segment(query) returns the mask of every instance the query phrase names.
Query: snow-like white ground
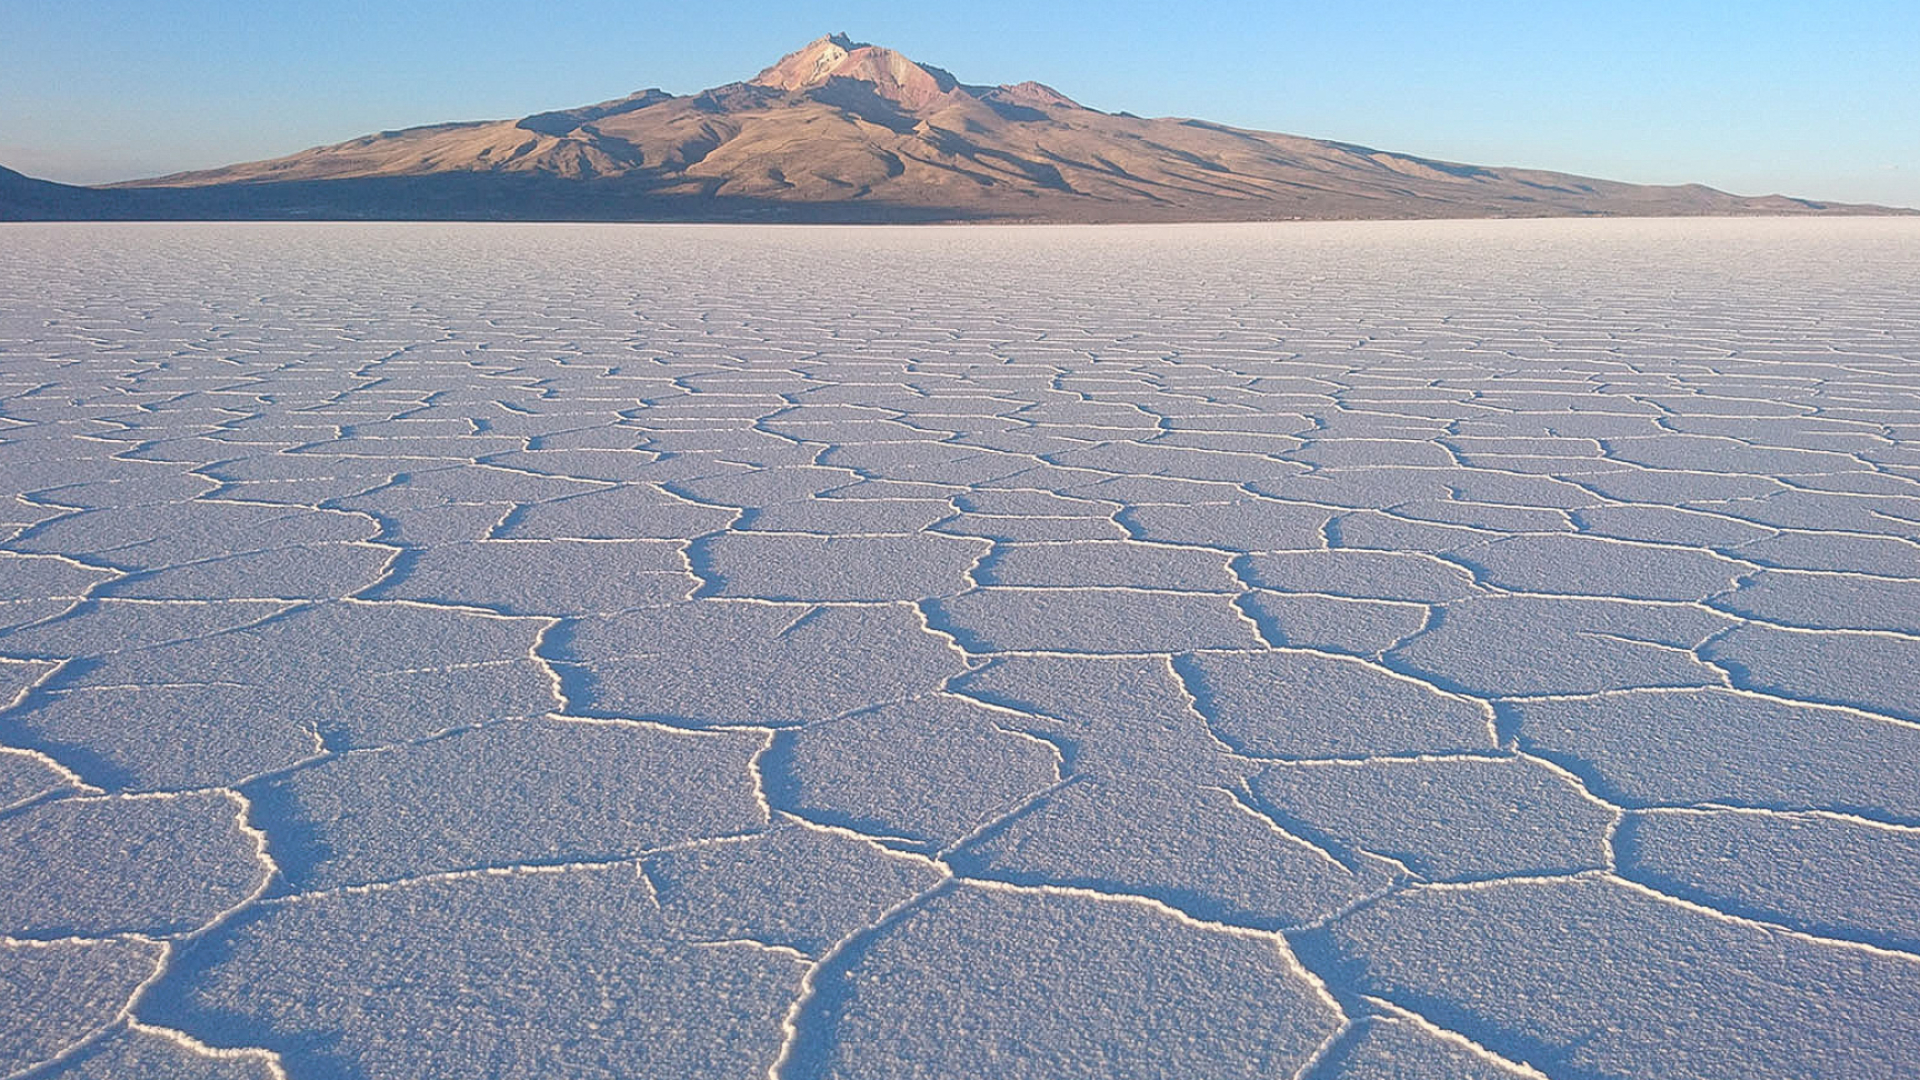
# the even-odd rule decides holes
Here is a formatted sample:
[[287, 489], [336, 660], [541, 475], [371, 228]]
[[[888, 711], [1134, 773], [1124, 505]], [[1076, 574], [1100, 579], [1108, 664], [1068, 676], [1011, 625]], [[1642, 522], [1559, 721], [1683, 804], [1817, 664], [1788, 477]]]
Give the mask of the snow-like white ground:
[[1896, 1078], [1920, 1074], [1920, 224], [1883, 220], [880, 230], [527, 226], [55, 226], [0, 229], [0, 1077], [1490, 1078]]

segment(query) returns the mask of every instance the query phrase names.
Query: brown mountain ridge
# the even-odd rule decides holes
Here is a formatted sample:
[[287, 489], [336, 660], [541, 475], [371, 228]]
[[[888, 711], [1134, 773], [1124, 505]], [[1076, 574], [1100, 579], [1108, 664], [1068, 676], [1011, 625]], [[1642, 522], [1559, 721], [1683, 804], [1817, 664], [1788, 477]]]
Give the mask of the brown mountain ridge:
[[375, 134], [274, 159], [94, 188], [49, 184], [0, 169], [0, 218], [326, 218], [572, 220], [1021, 221], [1083, 222], [1650, 215], [1862, 213], [1887, 210], [1775, 196], [1742, 197], [1699, 185], [1636, 185], [1538, 170], [1482, 167], [1424, 159], [1353, 145], [1182, 119], [1149, 119], [1094, 110], [1039, 82], [977, 87], [892, 50], [830, 34], [786, 56], [751, 79], [681, 96], [653, 88], [600, 104], [507, 120], [439, 124]]

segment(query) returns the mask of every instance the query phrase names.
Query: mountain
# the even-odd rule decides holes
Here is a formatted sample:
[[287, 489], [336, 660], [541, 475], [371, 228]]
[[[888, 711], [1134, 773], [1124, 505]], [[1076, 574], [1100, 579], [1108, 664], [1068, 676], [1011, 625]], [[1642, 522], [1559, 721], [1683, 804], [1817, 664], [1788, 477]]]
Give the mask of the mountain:
[[1536, 170], [1471, 166], [1187, 119], [1149, 119], [1091, 109], [1038, 82], [979, 87], [891, 50], [830, 34], [786, 56], [751, 79], [681, 97], [653, 88], [599, 104], [506, 120], [440, 124], [375, 134], [274, 159], [95, 188], [76, 188], [0, 174], [0, 218], [60, 217], [875, 221], [1056, 221], [1073, 222], [1886, 212], [1777, 196], [1742, 197], [1698, 185], [1649, 187]]

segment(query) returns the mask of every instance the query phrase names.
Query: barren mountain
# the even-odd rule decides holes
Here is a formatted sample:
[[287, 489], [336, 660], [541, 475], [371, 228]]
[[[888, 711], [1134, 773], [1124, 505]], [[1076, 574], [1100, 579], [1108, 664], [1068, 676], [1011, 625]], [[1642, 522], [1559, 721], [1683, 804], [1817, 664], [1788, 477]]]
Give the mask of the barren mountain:
[[681, 97], [653, 88], [600, 104], [506, 120], [442, 124], [383, 132], [281, 158], [90, 189], [0, 181], [0, 217], [269, 217], [462, 219], [1143, 221], [1854, 212], [1873, 210], [1776, 196], [1741, 197], [1699, 185], [1643, 186], [1533, 170], [1462, 165], [1295, 136], [1245, 130], [1189, 119], [1148, 119], [1093, 110], [1040, 83], [977, 87], [894, 51], [833, 35], [813, 41], [748, 80]]

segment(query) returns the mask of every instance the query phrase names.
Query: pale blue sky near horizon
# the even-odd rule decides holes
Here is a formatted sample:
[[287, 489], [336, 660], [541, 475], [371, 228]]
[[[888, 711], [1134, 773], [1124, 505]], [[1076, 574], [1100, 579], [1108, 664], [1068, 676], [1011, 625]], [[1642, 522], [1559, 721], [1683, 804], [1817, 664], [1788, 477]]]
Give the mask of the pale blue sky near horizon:
[[681, 94], [746, 77], [812, 38], [835, 30], [896, 49], [975, 84], [1038, 79], [1097, 109], [1199, 118], [1477, 164], [1537, 167], [1647, 183], [1701, 182], [1735, 192], [1920, 206], [1920, 4], [1910, 0], [1844, 0], [1817, 6], [1762, 0], [1738, 6], [1692, 0], [1402, 2], [1307, 5], [1236, 0], [1200, 5], [979, 0], [963, 5], [913, 5], [862, 0], [791, 3], [675, 4], [605, 0], [536, 4], [518, 0], [314, 3], [291, 0], [0, 0], [0, 165], [47, 178], [88, 184], [270, 157], [379, 130], [445, 121], [510, 117], [604, 100], [652, 85]]

